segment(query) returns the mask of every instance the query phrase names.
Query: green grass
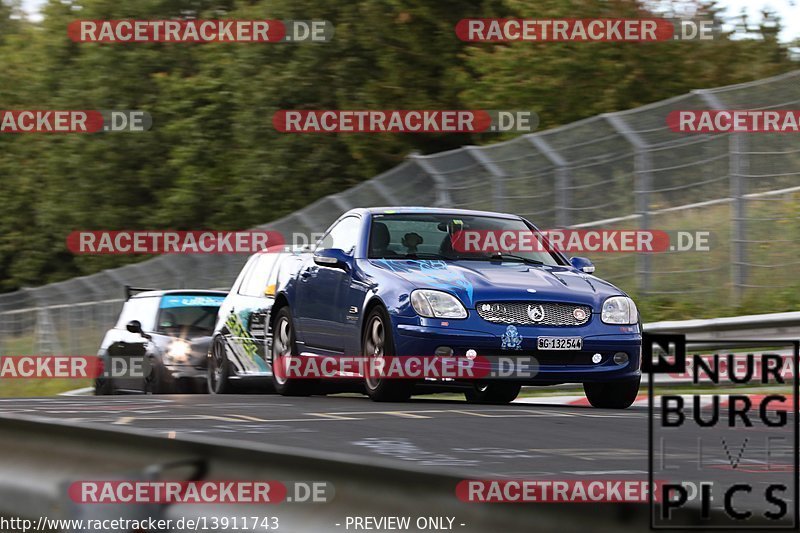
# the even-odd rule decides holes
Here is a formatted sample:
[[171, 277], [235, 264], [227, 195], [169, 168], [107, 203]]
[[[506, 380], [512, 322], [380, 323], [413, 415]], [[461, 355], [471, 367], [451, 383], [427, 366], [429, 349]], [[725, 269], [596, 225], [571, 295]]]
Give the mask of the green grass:
[[54, 396], [64, 392], [81, 388], [92, 386], [93, 382], [89, 379], [0, 379], [0, 397], [29, 397]]
[[[30, 397], [53, 396], [68, 391], [93, 385], [93, 379], [52, 379], [40, 378], [36, 379], [20, 378], [0, 378], [0, 397]], [[8, 356], [31, 355], [36, 353], [36, 345], [33, 333], [26, 335], [21, 335], [4, 338], [2, 356]], [[76, 354], [68, 353], [72, 350], [62, 350], [67, 353], [57, 355], [96, 355], [100, 342], [97, 332], [83, 332], [77, 340], [82, 349]], [[76, 332], [70, 332], [73, 336]]]

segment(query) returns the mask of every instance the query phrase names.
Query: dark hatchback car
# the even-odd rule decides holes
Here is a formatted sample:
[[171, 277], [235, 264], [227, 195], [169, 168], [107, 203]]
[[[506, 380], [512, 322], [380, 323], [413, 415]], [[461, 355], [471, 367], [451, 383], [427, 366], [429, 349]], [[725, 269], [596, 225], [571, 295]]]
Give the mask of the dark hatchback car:
[[103, 360], [103, 373], [95, 382], [95, 393], [100, 395], [124, 392], [168, 393], [200, 392], [205, 390], [207, 355], [219, 309], [227, 293], [222, 291], [196, 290], [147, 290], [127, 288], [127, 299], [115, 326], [106, 333], [98, 353]]

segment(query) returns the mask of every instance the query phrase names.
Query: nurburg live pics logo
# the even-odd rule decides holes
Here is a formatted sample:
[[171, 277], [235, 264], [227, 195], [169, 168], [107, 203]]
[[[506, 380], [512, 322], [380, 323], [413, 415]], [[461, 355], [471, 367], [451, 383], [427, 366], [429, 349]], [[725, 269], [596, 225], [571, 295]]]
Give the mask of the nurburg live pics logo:
[[[652, 529], [689, 529], [693, 530], [730, 529], [766, 530], [798, 528], [798, 384], [797, 375], [800, 341], [762, 340], [753, 339], [728, 341], [697, 339], [689, 342], [697, 348], [689, 355], [685, 335], [644, 333], [642, 349], [642, 368], [649, 378], [649, 396], [648, 453], [650, 486], [655, 478], [666, 479], [659, 487], [660, 494], [650, 497]], [[654, 383], [660, 374], [683, 374], [687, 372], [692, 376], [693, 394], [664, 392], [654, 397]], [[722, 384], [728, 392], [714, 391]]]

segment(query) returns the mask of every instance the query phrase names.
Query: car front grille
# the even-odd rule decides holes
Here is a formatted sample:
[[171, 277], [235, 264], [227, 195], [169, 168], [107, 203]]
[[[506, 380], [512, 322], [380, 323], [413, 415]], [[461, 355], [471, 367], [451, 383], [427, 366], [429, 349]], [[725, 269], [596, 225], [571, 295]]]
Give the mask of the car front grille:
[[[548, 326], [580, 326], [586, 324], [591, 319], [591, 307], [582, 305], [546, 302], [523, 301], [519, 302], [480, 302], [475, 306], [480, 317], [492, 323], [504, 324]], [[583, 319], [578, 311], [578, 319], [575, 315], [576, 310], [583, 310]]]

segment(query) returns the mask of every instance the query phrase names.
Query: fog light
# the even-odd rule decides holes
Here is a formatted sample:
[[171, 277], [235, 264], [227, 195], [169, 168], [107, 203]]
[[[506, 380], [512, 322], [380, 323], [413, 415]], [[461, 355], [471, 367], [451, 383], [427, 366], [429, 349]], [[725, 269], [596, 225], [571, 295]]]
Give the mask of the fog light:
[[599, 353], [595, 353], [592, 357], [592, 362], [596, 364], [600, 363], [602, 360], [602, 355]]
[[451, 347], [445, 346], [439, 346], [435, 351], [435, 355], [437, 356], [444, 357], [448, 357], [453, 355], [453, 350]]
[[628, 354], [624, 352], [617, 352], [613, 357], [614, 364], [615, 363], [619, 365], [623, 365], [628, 363]]

